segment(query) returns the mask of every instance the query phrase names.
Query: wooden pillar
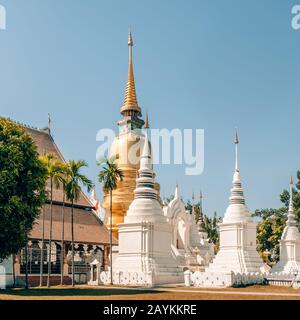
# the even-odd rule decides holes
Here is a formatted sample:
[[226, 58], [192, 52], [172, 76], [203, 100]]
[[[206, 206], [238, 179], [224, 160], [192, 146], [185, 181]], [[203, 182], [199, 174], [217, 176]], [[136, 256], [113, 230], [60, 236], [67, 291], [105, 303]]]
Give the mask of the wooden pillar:
[[68, 276], [69, 275], [68, 270], [68, 262], [67, 255], [68, 257], [69, 246], [68, 244], [64, 242], [64, 251], [63, 266], [63, 274], [64, 276]]
[[18, 276], [20, 276], [20, 265], [21, 257], [19, 252], [15, 257], [14, 265], [15, 269], [15, 274], [16, 278]]
[[108, 269], [109, 261], [109, 253], [110, 249], [108, 245], [104, 245], [103, 260], [103, 266], [105, 271], [109, 270]]

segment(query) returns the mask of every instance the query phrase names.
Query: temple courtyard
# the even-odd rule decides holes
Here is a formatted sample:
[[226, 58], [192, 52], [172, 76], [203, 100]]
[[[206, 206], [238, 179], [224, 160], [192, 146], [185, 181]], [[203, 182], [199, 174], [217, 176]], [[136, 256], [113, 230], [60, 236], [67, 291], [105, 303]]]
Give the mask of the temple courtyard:
[[289, 287], [263, 286], [256, 285], [244, 288], [209, 289], [177, 287], [167, 286], [149, 289], [141, 288], [108, 287], [97, 287], [93, 288], [86, 286], [78, 286], [74, 288], [70, 286], [59, 286], [48, 288], [44, 287], [38, 288], [32, 288], [27, 290], [23, 289], [12, 289], [0, 291], [0, 300], [300, 300], [300, 290], [293, 289]]

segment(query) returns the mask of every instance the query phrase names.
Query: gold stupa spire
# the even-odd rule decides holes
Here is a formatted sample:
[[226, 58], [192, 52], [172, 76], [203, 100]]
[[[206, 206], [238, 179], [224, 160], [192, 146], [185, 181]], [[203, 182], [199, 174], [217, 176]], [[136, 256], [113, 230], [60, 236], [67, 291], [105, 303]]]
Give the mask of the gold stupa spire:
[[129, 59], [128, 76], [127, 80], [125, 98], [123, 104], [121, 108], [121, 112], [122, 114], [126, 114], [127, 112], [134, 111], [138, 113], [138, 115], [141, 115], [141, 110], [138, 104], [136, 93], [134, 77], [133, 66], [132, 57], [132, 53], [133, 41], [131, 32], [130, 31], [128, 37], [129, 55]]

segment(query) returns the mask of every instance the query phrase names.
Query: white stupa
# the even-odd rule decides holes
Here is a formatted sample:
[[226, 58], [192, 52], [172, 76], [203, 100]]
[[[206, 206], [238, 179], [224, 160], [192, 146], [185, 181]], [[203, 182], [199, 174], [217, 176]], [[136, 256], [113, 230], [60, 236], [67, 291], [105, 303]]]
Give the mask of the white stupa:
[[278, 273], [291, 274], [300, 273], [300, 234], [296, 223], [293, 204], [293, 180], [291, 176], [290, 185], [290, 199], [289, 203], [288, 218], [280, 242], [280, 259], [278, 263], [272, 268], [272, 273]]
[[228, 272], [232, 271], [236, 273], [260, 272], [263, 263], [256, 249], [256, 225], [251, 216], [250, 212], [245, 203], [244, 192], [242, 186], [238, 157], [238, 146], [239, 142], [237, 132], [236, 130], [234, 141], [236, 148], [236, 158], [235, 169], [233, 177], [233, 186], [231, 190], [230, 200], [230, 204], [227, 209], [224, 216], [223, 221], [220, 225], [220, 250], [212, 263], [207, 270], [211, 272]]
[[263, 278], [259, 275], [263, 269], [263, 262], [256, 249], [256, 224], [253, 220], [249, 211], [245, 203], [245, 199], [241, 181], [240, 171], [238, 157], [238, 136], [236, 131], [234, 142], [236, 146], [236, 161], [235, 170], [233, 178], [233, 186], [231, 190], [230, 203], [226, 211], [222, 222], [219, 226], [220, 238], [220, 249], [213, 261], [205, 270], [205, 272], [196, 272], [192, 277], [194, 286], [213, 287], [227, 287], [242, 283], [244, 284], [259, 283]]
[[182, 269], [178, 268], [177, 260], [171, 255], [172, 227], [168, 222], [158, 201], [158, 194], [154, 187], [154, 181], [155, 175], [153, 168], [149, 144], [146, 136], [143, 148], [135, 192], [134, 190], [135, 197], [127, 212], [123, 223], [119, 225], [119, 252], [114, 263], [113, 269], [115, 276], [114, 282], [126, 285], [143, 285], [152, 286], [169, 283], [179, 283], [183, 282], [183, 276]]
[[235, 132], [235, 137], [234, 142], [236, 146], [236, 160], [235, 171], [233, 177], [233, 188], [231, 189], [230, 204], [226, 211], [222, 222], [220, 225], [220, 250], [213, 262], [206, 271], [213, 272], [228, 272], [232, 271], [238, 273], [260, 272], [263, 263], [256, 249], [256, 225], [251, 216], [250, 212], [245, 203], [245, 199], [241, 181], [240, 171], [238, 157], [238, 146], [239, 142], [237, 132]]

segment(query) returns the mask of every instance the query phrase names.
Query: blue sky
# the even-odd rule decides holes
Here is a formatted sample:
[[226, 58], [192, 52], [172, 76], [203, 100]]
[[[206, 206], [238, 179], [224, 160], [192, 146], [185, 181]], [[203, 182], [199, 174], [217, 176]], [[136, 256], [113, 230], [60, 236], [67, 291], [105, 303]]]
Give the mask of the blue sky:
[[242, 0], [152, 1], [52, 0], [0, 0], [7, 10], [7, 30], [0, 32], [0, 114], [41, 128], [47, 125], [47, 112], [52, 113], [54, 137], [67, 159], [86, 159], [90, 165], [86, 172], [91, 179], [95, 178], [98, 169], [95, 164], [96, 132], [103, 127], [117, 129], [116, 123], [120, 116], [119, 111], [124, 95], [128, 63], [127, 33], [130, 26], [134, 37], [134, 65], [138, 99], [143, 111], [148, 111], [152, 128], [203, 128], [205, 132], [205, 169], [202, 176], [184, 176], [184, 167], [160, 165], [156, 169], [163, 196], [173, 194], [177, 178], [184, 198], [190, 198], [193, 188], [197, 194], [203, 188], [205, 212], [212, 214], [215, 210], [222, 216], [227, 206], [234, 165], [233, 129], [238, 126], [240, 138], [241, 169], [248, 206], [252, 210], [257, 208], [276, 207], [280, 205], [278, 196], [282, 189], [288, 186], [289, 176], [300, 169], [299, 127], [300, 81], [300, 30], [296, 31], [291, 28], [291, 9], [298, 1]]

